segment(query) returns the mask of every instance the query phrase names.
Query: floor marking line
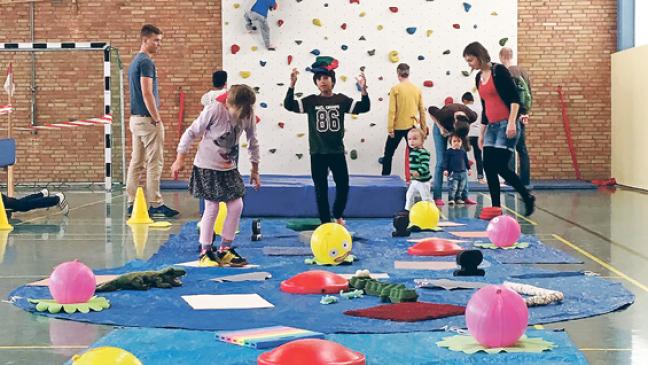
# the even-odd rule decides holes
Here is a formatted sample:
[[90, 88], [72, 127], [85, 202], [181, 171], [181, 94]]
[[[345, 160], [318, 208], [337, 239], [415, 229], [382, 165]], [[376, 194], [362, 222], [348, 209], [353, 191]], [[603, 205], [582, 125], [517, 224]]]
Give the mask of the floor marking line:
[[646, 292], [648, 292], [648, 286], [645, 285], [630, 277], [615, 267], [573, 243], [558, 235], [554, 234], [553, 236], [559, 241], [570, 247], [595, 262], [612, 272]]

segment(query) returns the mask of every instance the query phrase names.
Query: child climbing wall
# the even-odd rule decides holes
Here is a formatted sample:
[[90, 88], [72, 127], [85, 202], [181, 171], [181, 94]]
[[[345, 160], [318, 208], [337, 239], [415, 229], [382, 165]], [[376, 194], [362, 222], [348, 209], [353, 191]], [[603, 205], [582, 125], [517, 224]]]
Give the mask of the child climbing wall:
[[[372, 104], [370, 113], [347, 118], [345, 144], [349, 169], [352, 173], [378, 175], [381, 169], [377, 159], [382, 155], [385, 140], [390, 87], [397, 82], [394, 69], [400, 61], [410, 64], [413, 83], [422, 89], [425, 105], [441, 106], [448, 95], [458, 100], [464, 92], [474, 87], [474, 79], [461, 56], [463, 47], [476, 39], [495, 54], [504, 44], [516, 51], [517, 17], [517, 2], [513, 0], [490, 1], [362, 0], [310, 0], [298, 2], [278, 2], [282, 5], [267, 18], [275, 51], [267, 51], [257, 34], [249, 34], [245, 29], [244, 12], [250, 10], [244, 2], [223, 2], [222, 13], [223, 45], [223, 68], [230, 71], [229, 84], [245, 83], [257, 89], [257, 112], [263, 115], [263, 121], [258, 124], [258, 134], [266, 141], [261, 152], [265, 173], [308, 175], [310, 171], [307, 124], [303, 117], [287, 111], [281, 106], [288, 83], [286, 77], [294, 67], [303, 73], [319, 54], [332, 56], [340, 60], [335, 91], [359, 99], [360, 93], [356, 87], [356, 78], [364, 65]], [[395, 154], [392, 174], [404, 175], [404, 145]], [[296, 98], [318, 92], [313, 83], [302, 82], [295, 91]], [[434, 148], [430, 137], [426, 142], [426, 149]]]

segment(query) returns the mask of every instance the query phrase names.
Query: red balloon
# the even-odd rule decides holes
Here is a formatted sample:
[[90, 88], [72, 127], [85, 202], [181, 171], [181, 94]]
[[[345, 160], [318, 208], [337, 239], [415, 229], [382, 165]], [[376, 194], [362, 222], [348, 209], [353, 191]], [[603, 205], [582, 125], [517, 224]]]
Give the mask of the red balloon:
[[271, 351], [264, 353], [257, 358], [258, 365], [302, 365], [306, 364], [313, 365], [366, 365], [366, 360], [365, 355], [351, 350], [337, 343], [325, 340], [317, 339], [306, 339], [289, 342]]
[[327, 271], [319, 270], [314, 270], [301, 273], [296, 275], [291, 278], [284, 281], [280, 284], [281, 291], [292, 294], [337, 294], [342, 290], [348, 290], [348, 280], [339, 275]]
[[408, 248], [408, 254], [415, 256], [450, 256], [455, 255], [463, 250], [462, 247], [451, 241], [445, 240], [443, 239], [431, 238], [419, 242], [412, 246]]

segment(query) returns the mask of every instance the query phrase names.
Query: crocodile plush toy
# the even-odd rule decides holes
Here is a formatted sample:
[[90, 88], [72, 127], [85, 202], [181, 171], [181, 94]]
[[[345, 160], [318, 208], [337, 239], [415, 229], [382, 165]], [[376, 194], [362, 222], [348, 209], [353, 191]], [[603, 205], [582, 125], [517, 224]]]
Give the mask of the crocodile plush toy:
[[397, 284], [381, 282], [370, 278], [354, 276], [349, 280], [350, 287], [364, 291], [367, 295], [380, 297], [383, 302], [399, 303], [404, 302], [417, 302], [418, 296], [415, 290], [406, 288], [404, 284]]
[[180, 278], [186, 274], [186, 270], [170, 267], [157, 271], [150, 271], [132, 272], [121, 275], [115, 279], [97, 286], [96, 292], [106, 292], [120, 290], [147, 290], [153, 287], [160, 288], [168, 288], [177, 287], [182, 285]]

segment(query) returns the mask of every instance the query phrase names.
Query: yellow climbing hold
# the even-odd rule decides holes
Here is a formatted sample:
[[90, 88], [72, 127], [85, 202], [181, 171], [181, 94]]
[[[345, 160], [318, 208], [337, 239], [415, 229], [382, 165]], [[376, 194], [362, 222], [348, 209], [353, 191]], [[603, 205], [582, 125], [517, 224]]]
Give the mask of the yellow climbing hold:
[[305, 133], [298, 133], [297, 136], [299, 138], [306, 136], [305, 135]]
[[494, 11], [489, 15], [496, 16], [499, 14], [495, 11]]
[[429, 29], [426, 31], [427, 37], [429, 37], [433, 34], [433, 30]]
[[246, 79], [249, 77], [250, 77], [251, 73], [250, 71], [240, 71], [239, 75], [243, 78]]
[[398, 51], [394, 51], [396, 50], [389, 52], [389, 59], [392, 63], [396, 63], [400, 61], [399, 55]]
[[240, 4], [238, 3], [234, 3], [233, 6], [236, 10], [237, 9], [240, 7]]
[[242, 143], [241, 146], [241, 148], [247, 148], [248, 146], [248, 144], [246, 143]]
[[366, 15], [366, 11], [365, 13], [364, 11], [359, 14], [360, 17], [364, 17]]
[[314, 18], [312, 21], [312, 22], [315, 26], [319, 26], [321, 27], [322, 25], [321, 20], [317, 18]]
[[384, 29], [383, 25], [378, 25], [377, 28], [379, 31], [383, 30]]
[[358, 116], [354, 114], [352, 114], [351, 117], [353, 120], [357, 120], [358, 118]]
[[341, 81], [346, 82], [348, 78], [346, 77], [348, 76], [342, 75], [341, 74], [340, 79]]
[[252, 46], [251, 49], [253, 52], [257, 51], [258, 49], [258, 47], [256, 46]]

